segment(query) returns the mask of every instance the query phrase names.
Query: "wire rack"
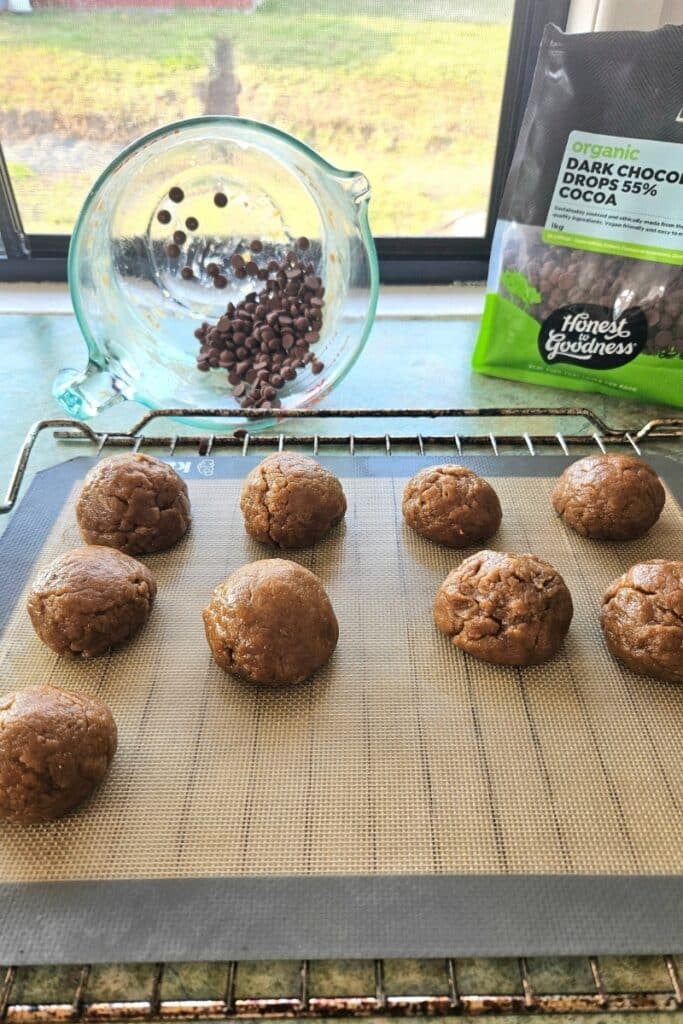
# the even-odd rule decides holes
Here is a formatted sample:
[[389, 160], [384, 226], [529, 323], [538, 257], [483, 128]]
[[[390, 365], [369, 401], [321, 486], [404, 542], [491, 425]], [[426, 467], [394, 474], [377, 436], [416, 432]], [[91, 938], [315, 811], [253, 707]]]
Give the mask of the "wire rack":
[[[147, 998], [98, 1002], [90, 991], [91, 966], [80, 966], [71, 999], [64, 1002], [21, 1003], [13, 1000], [18, 969], [8, 966], [0, 988], [0, 1022], [75, 1021], [175, 1020], [218, 1020], [248, 1018], [304, 1018], [327, 1017], [489, 1015], [493, 1014], [667, 1012], [683, 1011], [681, 970], [674, 954], [662, 958], [669, 986], [660, 990], [612, 991], [606, 986], [598, 957], [590, 956], [576, 963], [588, 967], [593, 986], [587, 992], [543, 992], [535, 986], [527, 959], [517, 959], [518, 991], [514, 993], [490, 992], [473, 994], [459, 991], [457, 959], [444, 959], [440, 984], [434, 984], [435, 994], [419, 995], [392, 994], [385, 983], [387, 960], [373, 960], [374, 990], [364, 995], [323, 995], [312, 991], [310, 962], [302, 961], [298, 968], [298, 995], [287, 998], [253, 995], [237, 997], [238, 962], [225, 963], [223, 988], [207, 998], [164, 998], [165, 963], [150, 965]], [[170, 457], [179, 449], [191, 448], [208, 459], [215, 449], [227, 449], [244, 456], [254, 449], [290, 446], [307, 447], [316, 455], [321, 448], [340, 448], [349, 453], [378, 448], [388, 455], [407, 448], [426, 456], [431, 445], [461, 456], [469, 446], [499, 456], [504, 445], [524, 449], [533, 457], [542, 446], [571, 456], [571, 447], [591, 445], [603, 452], [613, 446], [624, 446], [640, 455], [645, 441], [683, 439], [683, 418], [656, 418], [631, 431], [611, 428], [590, 409], [574, 407], [556, 409], [526, 408], [301, 411], [287, 417], [291, 420], [396, 420], [404, 422], [427, 418], [435, 422], [454, 419], [513, 418], [583, 418], [589, 425], [589, 433], [480, 432], [471, 434], [439, 433], [319, 433], [296, 434], [276, 430], [267, 434], [241, 428], [229, 433], [155, 435], [143, 432], [150, 423], [163, 417], [222, 420], [245, 414], [213, 409], [166, 409], [146, 413], [129, 430], [107, 433], [69, 419], [44, 419], [31, 426], [18, 454], [0, 513], [7, 513], [15, 506], [38, 436], [51, 430], [59, 441], [85, 441], [98, 455], [108, 448], [163, 448]], [[274, 413], [264, 410], [247, 414], [250, 420], [272, 419]]]
[[606, 989], [598, 957], [588, 957], [588, 964], [593, 981], [593, 990], [585, 993], [561, 994], [537, 992], [533, 986], [527, 961], [522, 957], [518, 962], [520, 992], [516, 994], [464, 994], [458, 988], [458, 960], [444, 959], [442, 995], [392, 995], [385, 986], [385, 960], [373, 961], [375, 983], [373, 993], [357, 996], [321, 996], [311, 991], [311, 964], [305, 960], [299, 966], [299, 993], [291, 998], [235, 997], [239, 962], [225, 964], [224, 989], [213, 998], [195, 999], [163, 999], [165, 964], [149, 965], [149, 997], [133, 1001], [103, 1002], [89, 1001], [88, 993], [91, 969], [87, 964], [80, 969], [72, 1000], [62, 1003], [22, 1004], [10, 1002], [17, 971], [9, 967], [0, 996], [0, 1020], [16, 1023], [39, 1021], [210, 1020], [253, 1018], [298, 1018], [388, 1016], [429, 1016], [548, 1013], [554, 1014], [647, 1012], [674, 1012], [683, 1008], [683, 991], [678, 963], [668, 955], [664, 960], [670, 983], [669, 991], [613, 992]]
[[316, 455], [320, 448], [342, 448], [353, 456], [357, 449], [379, 448], [389, 455], [397, 448], [416, 450], [424, 456], [429, 446], [451, 446], [454, 454], [463, 455], [466, 447], [489, 450], [498, 457], [502, 445], [525, 448], [533, 456], [539, 446], [559, 449], [566, 457], [571, 455], [570, 446], [596, 445], [602, 453], [612, 446], [624, 446], [640, 455], [642, 443], [651, 440], [674, 441], [683, 437], [683, 417], [656, 418], [631, 431], [609, 427], [592, 409], [580, 407], [546, 408], [540, 407], [440, 409], [302, 410], [287, 413], [287, 421], [392, 420], [407, 422], [428, 419], [434, 422], [459, 419], [501, 419], [576, 418], [586, 420], [591, 429], [589, 433], [535, 433], [525, 430], [521, 434], [486, 432], [467, 434], [441, 432], [405, 434], [355, 432], [336, 434], [329, 431], [301, 434], [275, 430], [267, 434], [241, 428], [225, 433], [156, 435], [143, 432], [149, 424], [158, 419], [214, 419], [220, 421], [246, 417], [256, 425], [261, 421], [271, 422], [278, 410], [233, 410], [205, 408], [192, 409], [174, 408], [149, 411], [127, 430], [114, 432], [98, 431], [86, 423], [60, 418], [39, 420], [30, 427], [18, 453], [4, 501], [0, 505], [0, 514], [9, 512], [15, 505], [36, 441], [43, 432], [53, 431], [57, 440], [90, 442], [99, 456], [105, 448], [125, 447], [137, 451], [143, 446], [163, 449], [172, 457], [178, 448], [195, 448], [200, 456], [209, 457], [215, 448], [232, 450], [245, 455], [254, 449], [290, 446], [307, 447]]

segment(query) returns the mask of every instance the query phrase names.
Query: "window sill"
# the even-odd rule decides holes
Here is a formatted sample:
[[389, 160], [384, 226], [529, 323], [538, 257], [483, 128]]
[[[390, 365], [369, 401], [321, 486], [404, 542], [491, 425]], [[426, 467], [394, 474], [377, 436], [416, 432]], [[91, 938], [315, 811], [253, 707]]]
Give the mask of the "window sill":
[[[396, 320], [422, 319], [437, 320], [480, 318], [483, 310], [485, 287], [482, 283], [460, 283], [450, 286], [383, 286], [380, 292], [377, 314], [377, 319]], [[73, 311], [67, 286], [63, 284], [41, 283], [0, 284], [0, 315], [71, 315]]]

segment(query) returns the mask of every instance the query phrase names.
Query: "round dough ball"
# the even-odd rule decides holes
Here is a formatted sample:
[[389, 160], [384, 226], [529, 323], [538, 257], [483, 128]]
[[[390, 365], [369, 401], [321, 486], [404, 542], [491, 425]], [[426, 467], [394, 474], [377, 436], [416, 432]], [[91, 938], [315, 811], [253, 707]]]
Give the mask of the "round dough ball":
[[487, 482], [471, 471], [461, 466], [445, 464], [426, 468], [418, 472], [407, 484], [403, 494], [402, 511], [407, 524], [420, 535], [432, 541], [455, 548], [462, 548], [489, 538], [498, 530], [503, 515], [497, 494]]
[[605, 540], [628, 540], [640, 537], [657, 521], [665, 503], [665, 491], [655, 471], [639, 458], [621, 454], [602, 454], [583, 458], [569, 466], [560, 477], [552, 493], [552, 505], [566, 523], [583, 536]]
[[523, 666], [542, 663], [555, 655], [568, 631], [573, 613], [572, 599], [563, 579], [553, 566], [532, 554], [518, 554], [484, 550], [465, 560], [448, 575], [437, 593], [434, 606], [434, 618], [439, 629], [451, 638], [456, 647], [488, 662]]
[[346, 509], [346, 499], [340, 482], [337, 477], [312, 459], [296, 453], [277, 453], [267, 457], [247, 475], [241, 494], [240, 503], [247, 532], [257, 541], [274, 544], [282, 548], [300, 548], [309, 546], [320, 540], [343, 519]]
[[25, 824], [50, 821], [62, 816], [87, 799], [107, 774], [117, 747], [117, 728], [109, 707], [96, 698], [70, 692], [51, 686], [38, 686], [0, 697], [0, 818], [14, 823]]
[[672, 682], [683, 683], [683, 561], [654, 560], [634, 565], [613, 583], [604, 594], [601, 613], [601, 624], [610, 652], [635, 672]]
[[76, 512], [83, 539], [90, 544], [99, 544], [118, 549], [132, 555], [155, 553], [169, 548], [184, 536], [191, 522], [190, 505], [186, 484], [170, 466], [156, 458], [140, 453], [125, 453], [100, 460], [88, 473], [78, 499]]
[[312, 572], [296, 563], [281, 559], [267, 559], [244, 565], [217, 587], [203, 613], [206, 635], [216, 663], [225, 670], [249, 682], [277, 686], [302, 682], [327, 661], [335, 649], [338, 638], [338, 623], [330, 601], [320, 581]]
[[93, 545], [65, 553], [40, 573], [29, 591], [27, 607], [33, 626], [40, 639], [59, 654], [74, 655], [86, 658], [98, 656], [130, 639], [142, 627], [149, 617], [156, 594], [156, 581], [147, 567], [131, 557], [111, 548]]

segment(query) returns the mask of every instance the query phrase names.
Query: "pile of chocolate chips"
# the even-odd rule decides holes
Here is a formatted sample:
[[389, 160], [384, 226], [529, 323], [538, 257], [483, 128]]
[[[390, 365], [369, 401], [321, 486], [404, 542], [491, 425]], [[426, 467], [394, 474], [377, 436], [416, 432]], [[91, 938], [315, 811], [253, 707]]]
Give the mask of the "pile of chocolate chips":
[[[239, 280], [249, 277], [258, 279], [264, 285], [260, 290], [250, 292], [236, 304], [229, 302], [225, 312], [214, 326], [205, 321], [194, 333], [200, 344], [196, 365], [201, 372], [216, 368], [225, 370], [235, 396], [242, 408], [266, 408], [279, 406], [278, 391], [297, 377], [297, 372], [310, 363], [313, 374], [319, 374], [325, 366], [309, 349], [319, 340], [322, 327], [325, 289], [312, 264], [290, 250], [281, 261], [270, 259], [265, 266], [258, 266], [255, 257], [263, 251], [263, 243], [257, 239], [249, 244], [250, 260], [235, 252], [230, 261], [230, 271]], [[225, 273], [216, 263], [209, 263], [205, 269], [219, 289], [227, 285]], [[302, 237], [297, 240], [297, 248], [303, 252], [310, 247], [309, 239]]]
[[[231, 258], [229, 268], [210, 261], [203, 269], [218, 290], [228, 286], [228, 272], [239, 281], [252, 276], [264, 285], [259, 291], [252, 291], [236, 304], [229, 302], [224, 315], [214, 325], [204, 322], [194, 333], [200, 344], [196, 367], [203, 372], [216, 368], [225, 370], [235, 396], [242, 408], [266, 408], [279, 406], [278, 391], [297, 377], [297, 372], [310, 363], [312, 373], [319, 374], [325, 366], [309, 349], [319, 340], [322, 327], [325, 290], [313, 264], [290, 250], [282, 261], [272, 258], [260, 267], [257, 261], [264, 249], [262, 241], [256, 238], [248, 246], [249, 260], [236, 251]], [[178, 259], [187, 240], [186, 231], [177, 228], [165, 248], [170, 259]], [[178, 185], [168, 191], [168, 200], [177, 205], [185, 201], [185, 193]], [[168, 226], [174, 218], [167, 208], [156, 213], [159, 223]], [[213, 202], [219, 209], [229, 205], [225, 193], [216, 192]], [[186, 229], [192, 233], [200, 227], [197, 218], [189, 215], [185, 220]], [[186, 263], [180, 270], [182, 278], [189, 281], [195, 277], [192, 267]], [[295, 245], [302, 253], [310, 248], [310, 240], [302, 235]]]

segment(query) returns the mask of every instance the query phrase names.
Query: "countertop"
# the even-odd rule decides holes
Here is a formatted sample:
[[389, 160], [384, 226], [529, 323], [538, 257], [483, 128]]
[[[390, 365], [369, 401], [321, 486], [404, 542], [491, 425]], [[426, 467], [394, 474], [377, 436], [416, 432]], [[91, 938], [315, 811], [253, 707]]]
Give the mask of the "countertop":
[[[363, 355], [343, 382], [321, 404], [320, 409], [413, 409], [588, 408], [609, 426], [633, 433], [654, 418], [683, 415], [668, 407], [631, 403], [615, 398], [539, 387], [473, 374], [468, 367], [478, 328], [477, 319], [378, 319]], [[0, 454], [0, 489], [8, 478], [19, 447], [30, 425], [39, 419], [64, 415], [50, 393], [55, 374], [63, 367], [84, 367], [85, 348], [72, 315], [0, 315], [3, 399], [0, 411], [2, 444]], [[505, 445], [505, 435], [565, 433], [586, 435], [586, 450], [597, 450], [591, 436], [597, 428], [581, 417], [460, 418], [436, 421], [426, 416], [410, 421], [393, 419], [289, 421], [287, 433], [312, 434], [370, 433], [374, 435], [407, 436], [416, 451], [418, 435], [443, 434], [447, 440], [437, 450], [456, 452], [454, 434], [494, 434], [502, 451], [515, 449]], [[48, 434], [41, 437], [30, 460], [26, 483], [35, 471], [76, 454], [90, 453], [93, 445], [56, 441]], [[127, 431], [147, 410], [135, 403], [123, 401], [89, 422], [98, 431]], [[202, 433], [168, 420], [156, 420], [152, 428], [155, 436]], [[683, 441], [649, 441], [646, 451], [683, 452]], [[216, 431], [232, 429], [223, 421], [217, 424]], [[263, 432], [278, 435], [283, 426]], [[571, 454], [582, 452], [575, 446]]]
[[[601, 396], [534, 387], [471, 374], [469, 363], [478, 327], [476, 319], [378, 319], [366, 350], [348, 377], [322, 405], [327, 409], [455, 408], [588, 407], [609, 426], [636, 432], [649, 420], [678, 414], [672, 409], [626, 402]], [[62, 415], [50, 393], [52, 379], [63, 366], [82, 367], [86, 357], [74, 319], [68, 315], [0, 315], [3, 401], [0, 407], [0, 487], [4, 491], [18, 448], [30, 425], [39, 419]], [[483, 420], [468, 418], [436, 423], [426, 416], [409, 423], [388, 419], [347, 422], [344, 429], [390, 436], [408, 435], [410, 445], [418, 445], [417, 434], [447, 433], [443, 448], [456, 454], [454, 434], [494, 432], [501, 452], [506, 451], [505, 433], [582, 433], [587, 447], [596, 450], [593, 425], [581, 419], [502, 420], [491, 416]], [[663, 958], [601, 958], [600, 967], [605, 990], [615, 992], [651, 990], [672, 994], [672, 982]], [[20, 969], [11, 994], [11, 1003], [72, 1002], [80, 969]], [[87, 1000], [149, 999], [152, 967], [109, 965], [92, 969], [87, 988]], [[376, 989], [373, 963], [312, 963], [309, 990], [314, 995], [372, 995]], [[458, 961], [458, 982], [462, 993], [522, 993], [520, 966], [516, 961]], [[164, 976], [162, 998], [223, 998], [225, 965], [169, 965]], [[241, 964], [237, 977], [236, 996], [293, 997], [299, 992], [298, 964]], [[529, 960], [529, 977], [536, 992], [596, 992], [588, 960]], [[447, 994], [446, 976], [442, 962], [387, 962], [384, 989], [392, 995]], [[62, 459], [93, 451], [92, 445], [55, 441], [49, 432], [40, 437], [29, 464], [26, 483], [36, 471]], [[125, 402], [102, 415], [91, 425], [103, 431], [127, 430], [145, 410]], [[322, 419], [313, 424], [293, 424], [292, 433], [342, 433], [338, 424]], [[683, 453], [681, 440], [646, 442], [642, 451]], [[163, 421], [155, 426], [154, 433], [196, 433]], [[586, 449], [574, 446], [571, 453], [581, 454]], [[640, 1020], [654, 1015], [640, 1013]]]

